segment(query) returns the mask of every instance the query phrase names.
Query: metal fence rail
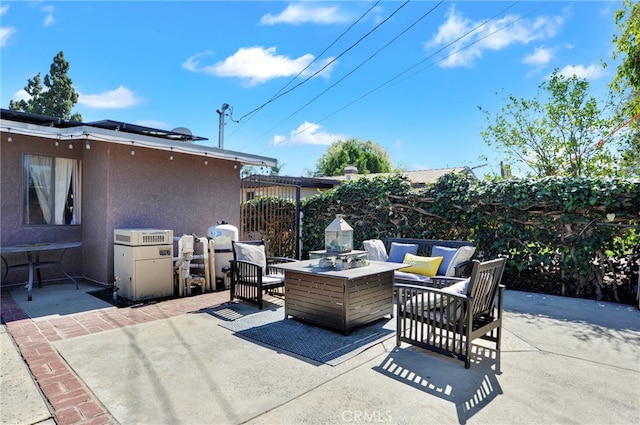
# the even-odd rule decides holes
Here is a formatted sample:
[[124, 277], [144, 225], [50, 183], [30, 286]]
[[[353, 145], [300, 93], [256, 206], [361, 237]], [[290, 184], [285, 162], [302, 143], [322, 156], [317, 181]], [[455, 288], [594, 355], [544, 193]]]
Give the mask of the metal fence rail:
[[269, 256], [299, 258], [300, 244], [299, 238], [300, 208], [300, 188], [291, 178], [279, 176], [253, 175], [241, 179], [241, 200], [239, 236], [241, 240], [265, 240], [267, 252]]

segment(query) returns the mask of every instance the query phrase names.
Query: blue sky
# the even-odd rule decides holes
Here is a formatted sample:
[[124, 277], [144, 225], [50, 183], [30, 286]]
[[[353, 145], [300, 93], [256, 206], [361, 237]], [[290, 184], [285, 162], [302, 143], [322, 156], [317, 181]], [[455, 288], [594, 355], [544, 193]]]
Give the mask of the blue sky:
[[595, 96], [603, 97], [616, 69], [611, 57], [615, 13], [621, 2], [581, 1], [518, 2], [486, 1], [436, 2], [408, 1], [273, 2], [269, 1], [89, 1], [4, 1], [0, 4], [1, 106], [8, 109], [10, 99], [21, 99], [27, 80], [39, 73], [46, 75], [54, 57], [61, 50], [70, 64], [69, 75], [81, 97], [73, 112], [80, 112], [86, 122], [108, 119], [167, 129], [187, 126], [195, 135], [209, 138], [205, 145], [218, 146], [219, 113], [223, 104], [231, 105], [225, 117], [224, 148], [277, 158], [283, 175], [302, 176], [316, 169], [316, 163], [332, 142], [349, 138], [374, 141], [388, 151], [394, 166], [415, 170], [488, 164], [476, 173], [498, 173], [502, 155], [488, 147], [479, 134], [486, 124], [478, 105], [494, 113], [501, 111], [507, 95], [530, 98], [538, 94], [538, 86], [555, 69], [589, 79]]

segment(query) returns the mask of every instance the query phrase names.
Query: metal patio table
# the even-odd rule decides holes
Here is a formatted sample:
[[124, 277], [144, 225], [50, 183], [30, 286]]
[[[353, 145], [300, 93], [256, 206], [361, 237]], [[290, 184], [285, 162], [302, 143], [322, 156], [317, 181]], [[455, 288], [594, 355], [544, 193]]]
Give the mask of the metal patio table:
[[[41, 287], [41, 282], [40, 269], [51, 267], [58, 267], [64, 274], [68, 278], [76, 284], [76, 289], [78, 289], [78, 284], [76, 280], [66, 272], [62, 265], [62, 259], [67, 249], [82, 247], [82, 242], [61, 242], [57, 243], [41, 243], [23, 244], [0, 247], [0, 257], [4, 265], [5, 271], [2, 277], [3, 282], [9, 271], [13, 269], [28, 269], [29, 273], [28, 284], [28, 301], [32, 301], [32, 291], [34, 274], [37, 270], [39, 286]], [[27, 257], [27, 263], [11, 265], [7, 262], [5, 255], [13, 253], [25, 253]], [[62, 251], [56, 260], [40, 261], [40, 253], [48, 251]]]

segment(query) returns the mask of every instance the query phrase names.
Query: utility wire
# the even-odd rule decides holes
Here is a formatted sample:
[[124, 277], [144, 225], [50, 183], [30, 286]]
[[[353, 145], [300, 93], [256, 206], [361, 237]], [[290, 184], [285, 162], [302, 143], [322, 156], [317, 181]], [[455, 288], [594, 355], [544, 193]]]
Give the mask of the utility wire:
[[362, 62], [357, 66], [319, 94], [287, 117], [285, 119], [289, 119], [332, 89], [368, 62], [393, 43], [399, 38], [425, 18], [444, 2], [444, 0], [441, 1], [406, 28], [392, 39]]
[[[513, 20], [499, 28], [458, 49], [453, 51], [432, 63], [420, 69], [397, 82], [394, 85], [399, 83], [439, 63], [461, 51], [466, 49], [520, 21], [546, 7], [546, 3], [518, 18]], [[477, 30], [516, 5], [520, 3], [518, 0], [499, 12], [462, 36], [412, 66], [394, 78], [396, 78], [426, 61]]]
[[[302, 70], [265, 103], [244, 115], [239, 119], [234, 121], [241, 124], [230, 134], [230, 138], [238, 131], [263, 108], [277, 99], [290, 92], [308, 81], [314, 77], [358, 44], [384, 23], [384, 22], [378, 25], [371, 31], [332, 60], [318, 71], [311, 75], [291, 89], [284, 93], [281, 92], [287, 87], [326, 52], [330, 48], [334, 45], [368, 14], [379, 4], [380, 0], [379, 0], [354, 22], [328, 46], [318, 55]], [[249, 117], [245, 121], [245, 117]]]
[[[391, 14], [353, 44], [337, 56], [333, 61], [338, 59], [352, 49], [384, 24], [403, 8], [412, 0], [406, 0], [404, 3], [391, 13]], [[272, 127], [261, 135], [257, 137], [243, 147], [245, 148], [247, 147], [262, 137], [267, 133], [271, 131], [278, 125], [283, 122], [281, 122]], [[276, 99], [290, 92], [302, 84], [304, 81], [283, 93], [277, 96], [276, 95]], [[330, 63], [324, 67], [305, 80], [306, 81], [319, 73], [329, 65]], [[441, 0], [440, 4], [441, 3], [445, 0]]]
[[[383, 46], [330, 86], [287, 117], [282, 120], [267, 130], [260, 136], [256, 137], [250, 144], [261, 137], [265, 134], [270, 132], [285, 121], [289, 119], [335, 87], [376, 56], [408, 31], [431, 13], [445, 1], [442, 0], [429, 10], [393, 38]], [[398, 8], [381, 23], [383, 23], [387, 21], [397, 13], [412, 0], [408, 0]]]
[[[264, 134], [269, 132], [281, 124], [295, 115], [327, 93], [327, 92], [335, 87], [359, 69], [385, 49], [395, 42], [399, 38], [425, 18], [431, 14], [437, 8], [445, 2], [442, 0], [434, 6], [399, 33], [393, 38], [350, 71], [317, 95], [288, 116], [263, 133]], [[390, 15], [388, 19], [396, 13], [411, 0], [408, 0], [399, 8], [394, 11], [392, 15]], [[306, 130], [308, 127], [299, 131], [294, 134], [299, 134]]]
[[325, 69], [352, 48], [373, 32], [379, 25], [355, 43], [351, 45], [348, 49], [344, 51], [337, 57], [332, 60], [318, 71], [314, 73], [290, 89], [283, 93], [284, 90], [294, 81], [299, 77], [316, 62], [332, 47], [355, 26], [381, 2], [378, 0], [332, 42], [319, 54], [292, 78], [274, 95], [266, 102], [241, 117], [238, 121], [242, 121], [244, 118], [249, 117], [249, 119], [263, 108], [280, 97], [290, 92], [305, 83]]
[[[420, 61], [388, 80], [374, 88], [330, 114], [318, 121], [314, 123], [314, 125], [324, 121], [365, 98], [386, 86], [390, 87], [399, 83], [423, 71], [457, 53], [468, 48], [494, 34], [514, 24], [532, 14], [538, 11], [545, 6], [537, 8], [523, 16], [506, 24], [503, 26], [471, 43], [468, 44], [454, 51], [423, 68], [398, 81], [391, 85], [392, 82], [416, 67], [465, 38], [482, 27], [520, 2], [518, 1], [503, 9], [490, 18], [484, 21], [455, 40], [444, 46]], [[308, 126], [293, 134], [294, 136], [306, 131], [312, 127]], [[263, 151], [271, 149], [271, 147]]]

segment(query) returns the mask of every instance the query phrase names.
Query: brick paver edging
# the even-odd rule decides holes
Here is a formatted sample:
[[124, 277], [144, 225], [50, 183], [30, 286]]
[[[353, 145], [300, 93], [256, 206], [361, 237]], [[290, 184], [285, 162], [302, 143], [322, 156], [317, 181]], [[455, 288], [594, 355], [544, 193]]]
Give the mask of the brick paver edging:
[[178, 315], [218, 306], [227, 303], [229, 299], [228, 291], [211, 293], [125, 308], [110, 308], [48, 319], [32, 320], [17, 304], [8, 291], [3, 291], [0, 297], [2, 318], [19, 349], [22, 356], [53, 411], [55, 422], [60, 425], [89, 425], [118, 424], [115, 420], [52, 346], [52, 342], [148, 322], [173, 317]]

